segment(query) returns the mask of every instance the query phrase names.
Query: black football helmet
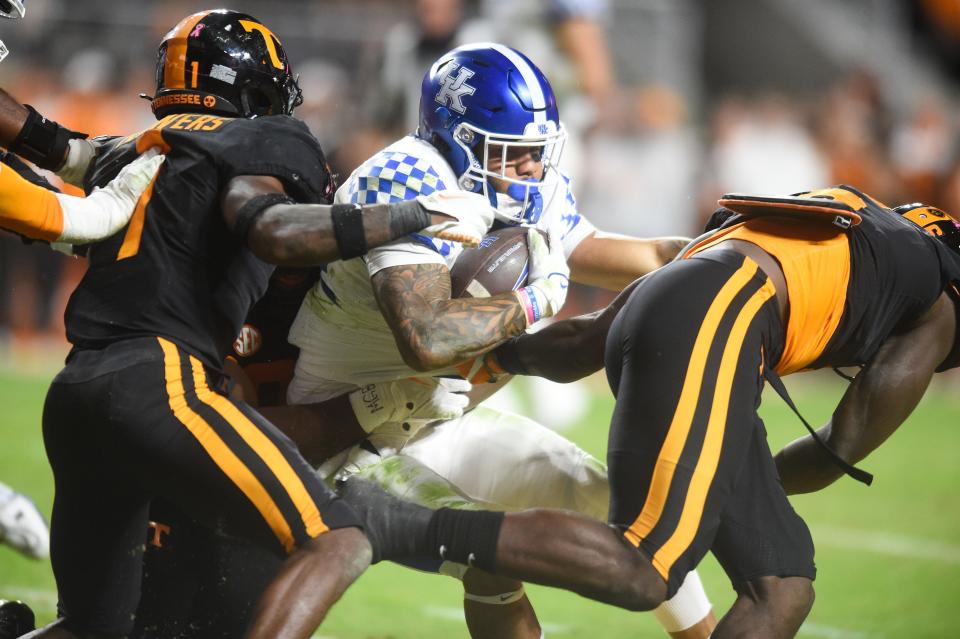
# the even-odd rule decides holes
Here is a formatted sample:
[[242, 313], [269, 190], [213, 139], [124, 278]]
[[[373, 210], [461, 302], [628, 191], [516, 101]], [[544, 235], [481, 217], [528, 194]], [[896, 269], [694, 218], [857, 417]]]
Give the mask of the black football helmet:
[[911, 203], [898, 206], [892, 210], [924, 229], [928, 233], [936, 237], [956, 252], [960, 254], [960, 223], [950, 215], [938, 208], [919, 203]]
[[152, 100], [152, 110], [158, 119], [172, 113], [197, 112], [243, 117], [254, 117], [272, 114], [290, 114], [302, 101], [301, 91], [291, 71], [285, 51], [276, 36], [258, 20], [249, 15], [229, 10], [221, 9], [198, 12], [185, 18], [166, 34], [159, 47], [156, 76], [156, 93]]

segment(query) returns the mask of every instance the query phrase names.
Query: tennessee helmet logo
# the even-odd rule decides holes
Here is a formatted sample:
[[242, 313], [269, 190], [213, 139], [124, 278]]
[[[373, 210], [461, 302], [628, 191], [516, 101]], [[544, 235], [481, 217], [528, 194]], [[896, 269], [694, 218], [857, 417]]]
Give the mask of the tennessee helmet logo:
[[[455, 62], [451, 62], [442, 73], [440, 80], [441, 88], [435, 97], [435, 101], [461, 114], [466, 114], [466, 108], [462, 101], [464, 96], [473, 95], [476, 91], [476, 87], [466, 84], [467, 80], [474, 76], [475, 72], [465, 67], [461, 67]], [[454, 71], [458, 72], [454, 78]]]
[[244, 324], [239, 334], [234, 343], [234, 349], [237, 354], [242, 357], [250, 357], [260, 350], [262, 343], [262, 336], [259, 330], [255, 327], [249, 324]]

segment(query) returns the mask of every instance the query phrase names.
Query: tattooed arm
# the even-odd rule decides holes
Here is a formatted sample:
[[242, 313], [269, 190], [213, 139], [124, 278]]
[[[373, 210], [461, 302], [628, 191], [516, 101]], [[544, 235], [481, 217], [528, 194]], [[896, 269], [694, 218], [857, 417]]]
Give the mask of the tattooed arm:
[[423, 372], [445, 368], [478, 356], [506, 340], [523, 332], [526, 326], [525, 312], [513, 291], [486, 298], [450, 298], [451, 285], [448, 268], [441, 264], [416, 264], [385, 268], [372, 277], [373, 289], [381, 311], [392, 331], [399, 350], [406, 364], [415, 370]]
[[[243, 233], [248, 248], [256, 255], [268, 263], [280, 266], [312, 266], [362, 254], [363, 250], [351, 255], [344, 256], [333, 222], [333, 207], [321, 204], [291, 204], [277, 203], [262, 210]], [[413, 201], [402, 205], [382, 204], [365, 206], [360, 220], [362, 226], [352, 230], [363, 237], [362, 245], [370, 250], [425, 227], [452, 221], [454, 217], [425, 209], [417, 210]], [[285, 194], [284, 186], [277, 178], [268, 176], [240, 176], [232, 179], [221, 194], [222, 212], [228, 228], [236, 232], [245, 205], [257, 196]]]

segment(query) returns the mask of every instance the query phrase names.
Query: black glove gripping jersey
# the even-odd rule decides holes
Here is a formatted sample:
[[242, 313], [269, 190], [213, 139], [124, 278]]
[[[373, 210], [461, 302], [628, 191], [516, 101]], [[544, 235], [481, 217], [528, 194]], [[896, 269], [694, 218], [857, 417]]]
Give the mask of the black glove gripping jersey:
[[231, 178], [244, 175], [262, 175], [280, 178], [291, 196], [304, 203], [329, 203], [334, 188], [321, 147], [303, 123], [288, 116], [239, 119], [197, 114], [177, 114], [166, 117], [149, 130], [135, 136], [107, 141], [87, 178], [86, 189], [105, 185], [122, 167], [151, 146], [160, 146], [168, 158], [142, 197], [128, 226], [116, 235], [89, 248], [90, 268], [71, 298], [66, 313], [67, 337], [77, 349], [99, 349], [116, 341], [145, 336], [164, 336], [199, 357], [206, 365], [219, 370], [252, 304], [263, 295], [274, 267], [259, 260], [228, 230], [221, 214], [220, 193]]

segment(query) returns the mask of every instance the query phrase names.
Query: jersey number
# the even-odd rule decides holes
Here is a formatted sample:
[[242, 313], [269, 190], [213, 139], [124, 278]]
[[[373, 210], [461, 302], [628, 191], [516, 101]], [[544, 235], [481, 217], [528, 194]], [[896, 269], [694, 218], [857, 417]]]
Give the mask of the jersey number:
[[117, 254], [117, 261], [129, 258], [134, 256], [139, 252], [145, 221], [146, 208], [151, 198], [157, 176], [154, 177], [139, 199], [126, 231], [123, 242]]

